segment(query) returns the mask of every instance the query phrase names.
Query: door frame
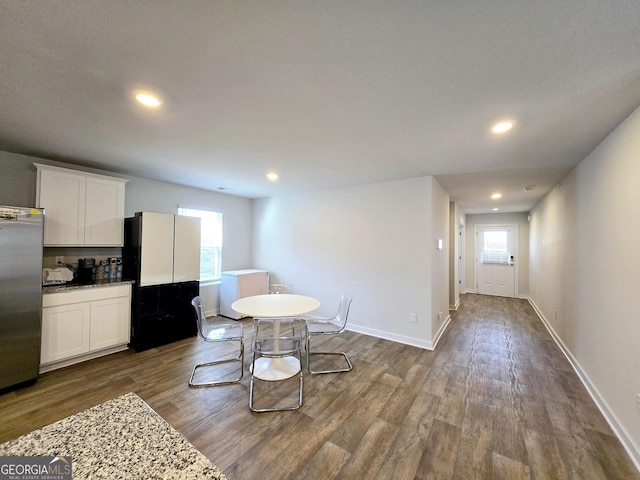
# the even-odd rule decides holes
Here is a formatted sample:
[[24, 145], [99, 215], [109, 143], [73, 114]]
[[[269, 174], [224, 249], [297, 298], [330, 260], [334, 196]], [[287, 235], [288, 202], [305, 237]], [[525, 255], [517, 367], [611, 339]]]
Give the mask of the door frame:
[[465, 254], [466, 250], [465, 229], [465, 223], [459, 223], [458, 228], [458, 247], [457, 251], [458, 259], [458, 291], [459, 295], [466, 293], [465, 270]]
[[513, 268], [514, 270], [514, 293], [512, 298], [519, 298], [518, 291], [519, 264], [518, 245], [518, 223], [491, 223], [489, 224], [476, 224], [474, 234], [475, 234], [474, 243], [474, 280], [475, 292], [478, 293], [478, 282], [479, 260], [481, 249], [479, 234], [479, 230], [486, 228], [513, 228], [512, 249], [514, 260]]

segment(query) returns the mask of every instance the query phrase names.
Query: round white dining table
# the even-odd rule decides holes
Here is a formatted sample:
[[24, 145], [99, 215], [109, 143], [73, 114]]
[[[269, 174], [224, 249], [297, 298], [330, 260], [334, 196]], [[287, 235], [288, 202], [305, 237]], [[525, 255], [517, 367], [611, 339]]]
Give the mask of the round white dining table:
[[[295, 317], [314, 311], [320, 307], [319, 300], [307, 296], [292, 294], [265, 294], [255, 296], [245, 297], [235, 301], [231, 306], [233, 310], [241, 314], [255, 318], [261, 318], [272, 319], [274, 323], [274, 333], [277, 338], [279, 334], [280, 318]], [[260, 358], [256, 360], [253, 374], [259, 379], [272, 381], [283, 380], [297, 374], [301, 368], [300, 362], [294, 356], [284, 358]]]

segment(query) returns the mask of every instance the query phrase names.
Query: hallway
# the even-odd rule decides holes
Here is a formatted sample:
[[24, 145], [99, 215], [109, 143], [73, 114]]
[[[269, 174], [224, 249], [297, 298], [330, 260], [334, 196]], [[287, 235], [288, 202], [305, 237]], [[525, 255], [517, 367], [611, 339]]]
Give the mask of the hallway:
[[476, 472], [468, 471], [468, 478], [604, 479], [631, 479], [640, 477], [634, 466], [563, 354], [526, 300], [467, 294], [462, 297], [461, 307], [453, 315], [453, 323], [438, 350], [438, 364], [450, 364], [449, 377], [437, 417], [459, 427], [461, 431], [455, 478], [466, 478], [457, 467], [470, 464], [486, 471], [478, 477]]

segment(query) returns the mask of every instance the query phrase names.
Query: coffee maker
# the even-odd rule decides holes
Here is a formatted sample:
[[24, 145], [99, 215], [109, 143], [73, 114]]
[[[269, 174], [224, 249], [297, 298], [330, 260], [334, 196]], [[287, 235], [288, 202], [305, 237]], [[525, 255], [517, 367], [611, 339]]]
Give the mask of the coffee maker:
[[93, 273], [95, 265], [95, 258], [78, 258], [77, 282], [83, 284], [93, 284]]

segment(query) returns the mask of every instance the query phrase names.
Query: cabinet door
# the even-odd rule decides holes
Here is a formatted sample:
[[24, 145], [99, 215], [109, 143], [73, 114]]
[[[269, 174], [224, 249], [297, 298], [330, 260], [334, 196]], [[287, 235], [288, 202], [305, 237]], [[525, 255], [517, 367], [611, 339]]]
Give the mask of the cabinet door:
[[125, 188], [123, 180], [112, 180], [108, 178], [94, 177], [87, 177], [86, 183], [85, 235], [84, 240], [86, 245], [115, 246], [122, 246], [124, 237], [124, 206]]
[[175, 218], [173, 279], [174, 283], [199, 280], [200, 276], [200, 255], [201, 233], [201, 219], [197, 217], [189, 217], [176, 214]]
[[44, 241], [45, 246], [84, 245], [85, 194], [86, 184], [84, 175], [77, 175], [72, 173], [52, 170], [38, 170], [38, 177], [39, 184], [37, 204], [39, 208], [45, 208]]
[[96, 350], [129, 343], [130, 333], [130, 297], [117, 297], [115, 298], [106, 299], [91, 302], [90, 350]]
[[169, 214], [142, 212], [140, 275], [140, 286], [159, 285], [173, 282], [173, 259], [174, 215]]
[[41, 363], [44, 364], [89, 352], [90, 336], [90, 302], [83, 302], [74, 304], [43, 308], [42, 315]]

